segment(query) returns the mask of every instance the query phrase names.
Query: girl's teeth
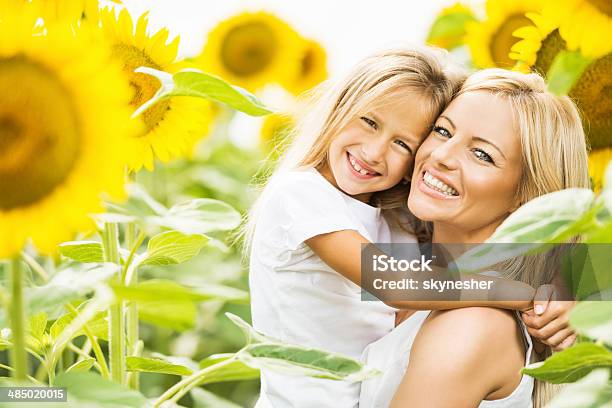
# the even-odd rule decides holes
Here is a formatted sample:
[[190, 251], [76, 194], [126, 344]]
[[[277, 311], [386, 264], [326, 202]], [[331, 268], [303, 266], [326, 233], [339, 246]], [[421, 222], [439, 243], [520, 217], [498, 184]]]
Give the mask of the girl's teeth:
[[349, 156], [349, 160], [354, 169], [362, 175], [371, 175], [374, 173], [371, 173], [362, 168], [355, 160], [352, 156]]

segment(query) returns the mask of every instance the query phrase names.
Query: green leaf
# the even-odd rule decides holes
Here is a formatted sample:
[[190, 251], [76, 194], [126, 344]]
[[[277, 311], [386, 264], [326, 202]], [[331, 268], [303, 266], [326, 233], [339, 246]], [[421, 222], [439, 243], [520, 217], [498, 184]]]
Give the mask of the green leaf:
[[187, 235], [177, 231], [169, 231], [158, 234], [150, 239], [148, 245], [147, 252], [140, 257], [137, 262], [138, 265], [162, 265], [179, 264], [187, 261], [196, 256], [199, 252], [208, 242], [208, 237], [202, 234], [197, 234]]
[[190, 392], [191, 397], [193, 401], [193, 408], [241, 408], [241, 406], [236, 404], [213, 393], [202, 388], [193, 388]]
[[594, 369], [599, 368], [612, 368], [612, 353], [604, 347], [591, 343], [580, 343], [563, 351], [554, 354], [545, 361], [529, 365], [522, 370], [523, 373], [542, 380], [556, 384], [574, 382], [588, 374]]
[[95, 262], [100, 263], [104, 262], [102, 243], [95, 241], [68, 241], [70, 242], [65, 242], [59, 245], [59, 252], [64, 256], [76, 261], [84, 263], [91, 263]]
[[137, 116], [159, 101], [175, 96], [188, 96], [204, 98], [213, 101], [223, 103], [236, 110], [241, 111], [252, 116], [260, 116], [272, 113], [253, 95], [241, 88], [231, 85], [219, 77], [194, 69], [181, 70], [174, 75], [148, 67], [139, 67], [135, 71], [153, 76], [160, 81], [161, 87], [152, 98], [141, 105], [132, 116]]
[[30, 335], [36, 339], [41, 341], [46, 329], [47, 321], [47, 314], [44, 312], [42, 312], [31, 316], [29, 323], [30, 329]]
[[563, 95], [567, 94], [588, 66], [594, 60], [584, 56], [578, 51], [561, 50], [555, 57], [546, 76], [548, 88], [552, 93], [559, 95]]
[[264, 368], [290, 375], [300, 375], [337, 380], [360, 381], [380, 374], [379, 370], [371, 369], [363, 365], [357, 360], [343, 355], [309, 347], [285, 344], [278, 340], [260, 333], [239, 317], [227, 312], [226, 316], [242, 329], [247, 339], [248, 345], [235, 354], [238, 359], [252, 368]]
[[74, 372], [76, 373], [81, 372], [85, 372], [89, 371], [94, 364], [96, 360], [93, 358], [88, 358], [83, 360], [82, 360], [71, 365], [66, 371], [67, 372]]
[[69, 393], [70, 406], [87, 406], [87, 404], [92, 404], [96, 406], [112, 408], [127, 407], [141, 408], [146, 405], [146, 398], [140, 393], [118, 384], [91, 372], [66, 372], [58, 375], [55, 379], [54, 386], [61, 387], [66, 387]]
[[190, 301], [195, 302], [210, 300], [221, 300], [229, 302], [242, 304], [248, 303], [249, 297], [247, 292], [227, 286], [210, 284], [196, 287], [190, 287], [184, 286], [174, 281], [161, 279], [151, 279], [134, 285], [128, 286], [113, 285], [112, 288], [119, 297], [127, 300], [139, 302], [147, 301], [170, 300]]
[[[28, 315], [33, 315], [43, 312], [47, 313], [49, 319], [53, 320], [64, 314], [63, 305], [69, 302], [80, 298], [92, 292], [97, 285], [110, 279], [118, 270], [118, 266], [109, 263], [92, 265], [75, 264], [56, 273], [46, 285], [30, 287], [25, 289], [26, 310]], [[6, 310], [0, 307], [0, 327], [6, 327]]]
[[[205, 377], [199, 384], [207, 384], [220, 382], [249, 380], [258, 379], [260, 376], [260, 370], [249, 366], [238, 360], [236, 360], [229, 364], [218, 368]], [[225, 353], [212, 355], [204, 359], [200, 363], [200, 370], [222, 362], [234, 356], [232, 353]]]
[[138, 302], [138, 308], [140, 320], [154, 325], [167, 328], [178, 331], [184, 331], [194, 328], [197, 312], [195, 304], [191, 301], [176, 301], [160, 300], [158, 301]]
[[205, 198], [201, 198], [188, 201], [174, 205], [163, 217], [150, 217], [148, 221], [162, 227], [180, 231], [186, 234], [203, 234], [212, 231], [216, 231], [231, 230], [237, 227], [241, 221], [241, 215], [232, 207], [224, 202], [217, 200]]
[[461, 12], [456, 12], [440, 16], [433, 23], [426, 41], [443, 47], [449, 49], [453, 48], [459, 45], [463, 42], [463, 38], [466, 32], [466, 24], [471, 21], [476, 21], [474, 15], [466, 11]]
[[496, 230], [486, 243], [475, 247], [467, 251], [455, 261], [457, 265], [462, 271], [478, 270], [524, 253], [547, 250], [552, 248], [549, 244], [562, 242], [584, 231], [592, 222], [597, 212], [592, 206], [595, 196], [591, 190], [587, 189], [572, 188], [558, 191], [538, 197], [526, 203], [510, 215]]
[[160, 359], [155, 359], [149, 358], [128, 356], [126, 359], [127, 370], [131, 371], [146, 372], [159, 373], [175, 375], [187, 376], [192, 374], [192, 372], [189, 368], [182, 365], [174, 364], [168, 362]]
[[119, 203], [105, 201], [104, 205], [107, 211], [101, 214], [95, 214], [94, 218], [100, 221], [109, 222], [124, 223], [138, 221], [143, 222], [149, 216], [163, 215], [167, 212], [167, 208], [160, 203], [153, 199], [141, 185], [136, 183], [130, 183], [125, 186], [128, 193], [128, 198], [125, 202]]
[[573, 384], [570, 384], [563, 388], [547, 406], [547, 408], [574, 408], [578, 407], [585, 408], [612, 408], [612, 385], [609, 381], [609, 371], [600, 369], [595, 370], [579, 381]]
[[601, 340], [612, 346], [612, 302], [606, 301], [595, 301], [593, 302], [579, 302], [573, 309], [570, 316], [570, 323], [572, 327], [580, 333], [589, 337], [595, 340]]

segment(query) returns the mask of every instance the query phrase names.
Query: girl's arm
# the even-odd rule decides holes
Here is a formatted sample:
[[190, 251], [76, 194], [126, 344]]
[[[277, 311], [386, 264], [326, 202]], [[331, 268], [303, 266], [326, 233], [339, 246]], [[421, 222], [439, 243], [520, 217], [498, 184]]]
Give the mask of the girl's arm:
[[[483, 306], [521, 310], [527, 310], [531, 308], [535, 290], [530, 286], [523, 283], [506, 279], [474, 274], [460, 276], [466, 280], [480, 280], [493, 281], [492, 290], [487, 291], [479, 290], [469, 290], [451, 291], [444, 294], [429, 290], [408, 290], [404, 292], [408, 295], [414, 295], [414, 300], [382, 300], [388, 305], [399, 309], [436, 310], [451, 309], [474, 306]], [[357, 285], [362, 286], [361, 271], [361, 244], [372, 244], [355, 230], [342, 230], [315, 236], [304, 241], [326, 264]], [[426, 276], [421, 272], [414, 272], [409, 275], [402, 272], [402, 277], [408, 277], [419, 280], [433, 275]], [[460, 300], [450, 300], [450, 295]], [[380, 251], [381, 256], [385, 253]]]

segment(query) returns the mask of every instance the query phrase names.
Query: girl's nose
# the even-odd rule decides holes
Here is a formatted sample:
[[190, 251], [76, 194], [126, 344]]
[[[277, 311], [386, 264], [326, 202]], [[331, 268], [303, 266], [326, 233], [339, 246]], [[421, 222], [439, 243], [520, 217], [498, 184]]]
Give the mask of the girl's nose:
[[381, 137], [379, 138], [374, 138], [366, 143], [362, 144], [362, 152], [364, 160], [372, 164], [377, 164], [383, 161], [388, 147], [385, 139]]

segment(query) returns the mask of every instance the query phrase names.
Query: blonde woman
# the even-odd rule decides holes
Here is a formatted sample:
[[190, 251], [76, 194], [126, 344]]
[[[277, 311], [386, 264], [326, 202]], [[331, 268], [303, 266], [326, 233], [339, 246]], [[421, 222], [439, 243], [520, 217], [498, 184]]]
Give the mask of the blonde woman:
[[[535, 74], [524, 74], [491, 68], [471, 75], [451, 103], [437, 119], [431, 132], [417, 152], [408, 206], [414, 216], [433, 224], [431, 241], [435, 243], [478, 243], [486, 241], [507, 216], [522, 204], [538, 196], [565, 188], [577, 187], [588, 188], [587, 149], [578, 111], [569, 98], [555, 96], [548, 92], [542, 78]], [[366, 363], [383, 370], [384, 376], [363, 382], [359, 407], [439, 407], [522, 408], [543, 406], [547, 393], [543, 384], [534, 384], [532, 377], [521, 376], [520, 369], [533, 359], [532, 341], [524, 324], [515, 312], [500, 309], [476, 307], [445, 311], [417, 312], [398, 326], [393, 332], [367, 347], [363, 357]], [[556, 268], [547, 264], [546, 256], [538, 256], [528, 264], [526, 258], [519, 258], [505, 265], [504, 272], [534, 287], [551, 282]], [[570, 337], [571, 329], [558, 326], [555, 336], [560, 341]], [[440, 194], [438, 181], [453, 191], [452, 195]]]

